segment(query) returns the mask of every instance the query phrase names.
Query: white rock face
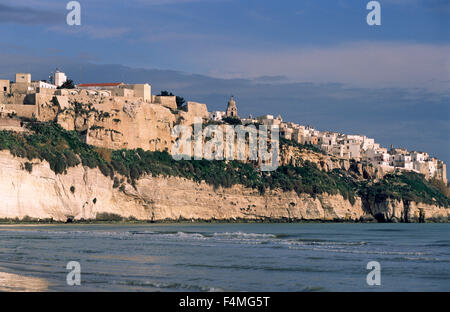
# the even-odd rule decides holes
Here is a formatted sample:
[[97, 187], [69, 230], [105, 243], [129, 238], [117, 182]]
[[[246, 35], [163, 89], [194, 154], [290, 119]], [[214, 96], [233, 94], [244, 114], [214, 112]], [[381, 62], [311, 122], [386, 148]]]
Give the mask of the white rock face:
[[421, 203], [411, 202], [407, 204], [400, 200], [390, 199], [385, 199], [387, 200], [377, 203], [366, 204], [366, 210], [376, 217], [381, 217], [386, 220], [393, 220], [411, 222], [418, 222], [422, 220], [447, 221], [450, 214], [450, 209], [443, 207]]
[[[78, 219], [94, 219], [98, 213], [109, 213], [141, 220], [177, 220], [181, 219], [208, 220], [234, 220], [238, 219], [259, 220], [263, 219], [282, 220], [357, 220], [367, 215], [359, 197], [353, 206], [340, 195], [331, 195], [323, 194], [313, 198], [306, 194], [299, 196], [294, 192], [275, 191], [260, 195], [258, 191], [237, 185], [227, 189], [222, 188], [216, 189], [209, 185], [175, 177], [164, 178], [147, 176], [137, 181], [135, 188], [127, 184], [123, 191], [113, 187], [113, 181], [98, 170], [80, 166], [67, 169], [67, 174], [55, 175], [48, 163], [33, 159], [33, 173], [28, 173], [24, 168], [25, 159], [13, 157], [8, 151], [0, 151], [0, 218], [22, 218], [26, 216], [38, 219], [52, 218], [59, 221], [65, 221], [69, 216]], [[425, 217], [448, 216], [448, 209], [412, 203], [409, 208], [409, 214], [418, 214], [421, 209], [425, 211]], [[392, 216], [401, 216], [404, 208], [403, 204], [390, 202], [387, 211], [381, 206], [374, 208], [373, 213], [383, 211], [389, 219]]]
[[[34, 218], [51, 218], [62, 221], [71, 215], [77, 219], [86, 218], [84, 219], [95, 218], [96, 214], [100, 212], [114, 213], [126, 216], [133, 216], [140, 219], [145, 219], [151, 216], [141, 205], [137, 205], [132, 198], [112, 188], [113, 182], [110, 178], [103, 176], [99, 170], [80, 167], [68, 168], [66, 175], [55, 175], [48, 163], [33, 159], [33, 170], [31, 174], [23, 169], [23, 163], [28, 160], [13, 157], [7, 151], [0, 151], [0, 195], [1, 199], [0, 218], [22, 218], [26, 216]], [[70, 192], [73, 186], [74, 192]]]

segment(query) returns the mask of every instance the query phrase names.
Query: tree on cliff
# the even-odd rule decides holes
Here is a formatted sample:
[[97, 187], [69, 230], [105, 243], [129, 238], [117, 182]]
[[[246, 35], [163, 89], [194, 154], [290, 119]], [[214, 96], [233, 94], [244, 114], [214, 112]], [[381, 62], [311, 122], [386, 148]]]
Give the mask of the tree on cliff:
[[[183, 97], [177, 96], [176, 96], [176, 100], [177, 108], [180, 109], [185, 103], [185, 99]], [[166, 90], [160, 92], [159, 96], [175, 96], [172, 92], [169, 92]]]
[[241, 125], [242, 123], [242, 121], [238, 118], [234, 117], [230, 117], [228, 116], [224, 118], [223, 117], [222, 121], [227, 124], [234, 125]]
[[73, 80], [69, 79], [65, 81], [62, 85], [57, 88], [60, 89], [73, 89], [75, 88], [75, 84], [74, 84]]

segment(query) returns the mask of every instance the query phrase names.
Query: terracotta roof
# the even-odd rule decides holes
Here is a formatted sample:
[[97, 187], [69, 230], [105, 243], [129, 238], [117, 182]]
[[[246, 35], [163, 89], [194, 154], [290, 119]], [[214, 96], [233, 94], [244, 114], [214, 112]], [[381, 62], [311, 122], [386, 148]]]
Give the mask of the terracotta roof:
[[124, 83], [87, 83], [85, 84], [78, 84], [77, 87], [113, 87], [118, 86]]

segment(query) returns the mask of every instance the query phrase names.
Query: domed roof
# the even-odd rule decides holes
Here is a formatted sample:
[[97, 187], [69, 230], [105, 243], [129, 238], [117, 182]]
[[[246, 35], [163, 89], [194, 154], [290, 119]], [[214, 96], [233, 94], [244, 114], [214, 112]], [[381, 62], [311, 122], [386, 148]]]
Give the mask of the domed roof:
[[229, 101], [228, 104], [229, 105], [235, 105], [236, 103], [234, 100], [233, 96], [231, 96]]

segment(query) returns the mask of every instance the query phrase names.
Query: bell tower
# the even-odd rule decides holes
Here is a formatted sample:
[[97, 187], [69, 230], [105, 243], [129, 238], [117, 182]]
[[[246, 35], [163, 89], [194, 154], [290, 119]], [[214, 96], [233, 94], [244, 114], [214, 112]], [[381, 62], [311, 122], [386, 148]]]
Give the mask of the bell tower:
[[231, 96], [229, 101], [228, 102], [227, 110], [226, 111], [226, 115], [227, 117], [231, 117], [238, 118], [236, 102], [234, 101], [233, 96]]

